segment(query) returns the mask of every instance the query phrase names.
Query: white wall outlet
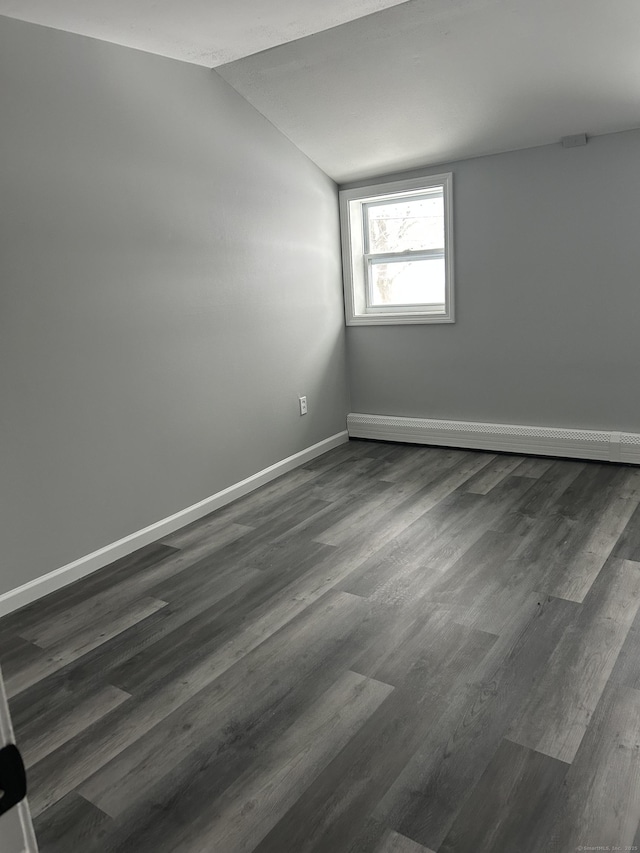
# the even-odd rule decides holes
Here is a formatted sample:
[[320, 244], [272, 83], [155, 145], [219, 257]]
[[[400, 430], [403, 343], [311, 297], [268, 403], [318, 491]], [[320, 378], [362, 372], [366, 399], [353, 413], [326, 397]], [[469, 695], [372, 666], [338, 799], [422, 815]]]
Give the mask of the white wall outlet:
[[300, 396], [299, 399], [299, 407], [301, 416], [306, 415], [308, 410], [307, 407], [307, 400], [306, 396]]

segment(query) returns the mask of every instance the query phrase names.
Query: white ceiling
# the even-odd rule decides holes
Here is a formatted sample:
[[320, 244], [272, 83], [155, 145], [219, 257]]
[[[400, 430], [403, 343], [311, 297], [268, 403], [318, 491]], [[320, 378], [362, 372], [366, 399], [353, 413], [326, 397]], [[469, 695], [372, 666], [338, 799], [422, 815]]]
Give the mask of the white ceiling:
[[640, 0], [342, 0], [0, 0], [1, 14], [212, 67], [334, 179], [343, 182], [462, 158], [554, 142], [564, 135], [585, 132], [592, 135], [640, 127]]
[[337, 25], [405, 1], [401, 0], [0, 0], [0, 14], [19, 19], [205, 66], [210, 68]]
[[416, 0], [222, 67], [216, 70], [333, 178], [342, 182], [456, 159], [555, 142], [562, 136], [584, 132], [592, 135], [640, 127], [640, 0]]

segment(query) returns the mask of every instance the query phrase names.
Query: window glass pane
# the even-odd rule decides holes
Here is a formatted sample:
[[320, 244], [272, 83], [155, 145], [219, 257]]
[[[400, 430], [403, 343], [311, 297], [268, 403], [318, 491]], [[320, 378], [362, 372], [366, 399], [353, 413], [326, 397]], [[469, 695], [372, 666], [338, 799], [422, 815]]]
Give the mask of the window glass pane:
[[441, 192], [423, 198], [402, 200], [367, 205], [367, 225], [369, 241], [369, 253], [396, 252], [425, 249], [444, 248], [444, 210], [443, 197]]
[[445, 304], [445, 263], [443, 257], [423, 260], [378, 262], [373, 258], [370, 263], [370, 306], [430, 304]]

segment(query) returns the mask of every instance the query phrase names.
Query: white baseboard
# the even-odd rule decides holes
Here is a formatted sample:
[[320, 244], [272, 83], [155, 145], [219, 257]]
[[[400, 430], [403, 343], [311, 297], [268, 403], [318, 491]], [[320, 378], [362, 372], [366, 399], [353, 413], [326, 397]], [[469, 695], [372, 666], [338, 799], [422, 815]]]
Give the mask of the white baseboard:
[[464, 448], [502, 451], [520, 454], [534, 454], [640, 464], [640, 434], [619, 432], [443, 420], [351, 413], [346, 420], [350, 437]]
[[343, 431], [280, 461], [233, 485], [193, 505], [64, 566], [0, 595], [0, 617], [20, 608], [121, 558], [172, 533], [190, 523], [241, 497], [283, 474], [348, 441], [348, 431]]

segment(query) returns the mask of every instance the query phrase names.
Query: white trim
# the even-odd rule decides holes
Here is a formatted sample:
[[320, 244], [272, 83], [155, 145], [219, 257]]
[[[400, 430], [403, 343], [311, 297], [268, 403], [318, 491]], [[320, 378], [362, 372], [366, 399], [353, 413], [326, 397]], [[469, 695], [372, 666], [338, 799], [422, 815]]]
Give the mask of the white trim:
[[[353, 189], [341, 190], [339, 194], [344, 286], [345, 318], [347, 326], [366, 325], [455, 323], [453, 205], [453, 173], [449, 173], [426, 175], [416, 178], [379, 183]], [[411, 195], [434, 186], [441, 186], [443, 193], [445, 228], [445, 311], [441, 313], [429, 313], [417, 306], [410, 306], [400, 311], [371, 311], [366, 308], [366, 285], [363, 261], [365, 254], [362, 209], [365, 204], [383, 200], [388, 196]]]
[[493, 450], [525, 454], [534, 454], [640, 464], [640, 434], [590, 430], [430, 419], [351, 413], [346, 420], [350, 437], [475, 449]]
[[193, 505], [55, 570], [0, 595], [0, 617], [7, 614], [91, 573], [127, 555], [172, 533], [190, 523], [241, 497], [283, 474], [348, 441], [348, 434], [345, 430], [319, 442], [262, 470], [251, 476]]

